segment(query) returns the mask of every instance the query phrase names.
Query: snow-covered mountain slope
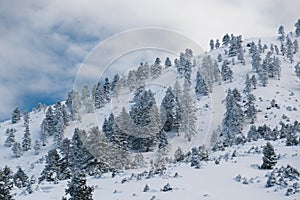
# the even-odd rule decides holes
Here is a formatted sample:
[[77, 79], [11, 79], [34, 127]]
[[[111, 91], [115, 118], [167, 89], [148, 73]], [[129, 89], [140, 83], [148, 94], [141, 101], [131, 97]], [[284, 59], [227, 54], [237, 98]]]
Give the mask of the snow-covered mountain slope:
[[[299, 183], [299, 177], [293, 180], [286, 180], [288, 185], [277, 185], [267, 188], [265, 187], [267, 179], [266, 175], [272, 171], [258, 169], [262, 162], [262, 150], [267, 141], [261, 139], [257, 141], [248, 142], [243, 145], [236, 145], [227, 148], [223, 151], [210, 152], [209, 160], [201, 162], [199, 170], [191, 167], [191, 163], [176, 163], [172, 162], [175, 150], [180, 146], [186, 154], [193, 147], [204, 144], [210, 148], [212, 147], [211, 138], [221, 124], [225, 111], [225, 104], [226, 90], [236, 88], [242, 93], [245, 87], [246, 74], [258, 76], [252, 69], [251, 62], [252, 61], [247, 44], [253, 41], [258, 43], [258, 39], [243, 40], [242, 46], [244, 50], [245, 65], [239, 62], [235, 55], [235, 64], [229, 63], [234, 73], [232, 82], [224, 82], [220, 85], [214, 84], [212, 94], [197, 100], [192, 90], [196, 109], [197, 125], [197, 133], [189, 143], [184, 135], [176, 136], [174, 132], [168, 133], [168, 152], [164, 155], [170, 162], [165, 162], [166, 170], [163, 174], [147, 177], [151, 166], [151, 160], [158, 160], [162, 155], [157, 152], [151, 152], [143, 153], [146, 163], [144, 167], [122, 171], [112, 178], [112, 173], [105, 173], [100, 178], [88, 177], [88, 185], [94, 185], [94, 199], [202, 199], [266, 199], [300, 199], [300, 192], [290, 196], [285, 196], [287, 189], [292, 188], [294, 183]], [[273, 130], [277, 125], [280, 129], [280, 122], [291, 124], [300, 117], [300, 82], [295, 73], [295, 64], [300, 61], [300, 55], [299, 50], [294, 56], [293, 64], [284, 56], [278, 54], [281, 64], [281, 75], [280, 80], [270, 77], [268, 85], [264, 88], [259, 82], [256, 89], [251, 92], [256, 96], [255, 106], [258, 111], [257, 118], [255, 122], [255, 126], [269, 125]], [[12, 128], [16, 129], [15, 140], [21, 143], [25, 128], [22, 117], [20, 122], [13, 124], [9, 121], [2, 122], [0, 129], [0, 167], [10, 166], [14, 172], [20, 165], [29, 177], [34, 175], [37, 179], [45, 166], [45, 157], [50, 149], [55, 148], [51, 138], [46, 146], [41, 147], [40, 153], [35, 155], [33, 149], [27, 151], [19, 158], [15, 158], [11, 149], [3, 145], [7, 137], [6, 130]], [[113, 97], [110, 103], [92, 113], [87, 113], [84, 109], [80, 110], [81, 120], [70, 122], [63, 133], [65, 137], [71, 138], [76, 127], [87, 130], [95, 126], [101, 127], [105, 118], [112, 112], [117, 116], [124, 106], [128, 111], [133, 94], [128, 88], [123, 88], [118, 97]], [[29, 194], [23, 189], [13, 188], [12, 192], [16, 194], [14, 199], [61, 199], [67, 186], [67, 181], [61, 181], [57, 184], [44, 181], [40, 184], [34, 183], [34, 192]], [[279, 158], [276, 167], [289, 165], [300, 171], [300, 146], [286, 146], [285, 139], [279, 139], [275, 141], [271, 141]], [[156, 79], [152, 79], [146, 82], [146, 88], [153, 91], [157, 105], [160, 105], [168, 86], [173, 86], [177, 78], [175, 66], [162, 71], [162, 75]], [[41, 123], [45, 117], [45, 110], [40, 111], [34, 111], [30, 113], [30, 127], [32, 142], [40, 138]], [[199, 56], [194, 57], [197, 65], [193, 68], [192, 79], [195, 80], [197, 69], [201, 64], [203, 57], [208, 55], [215, 60], [220, 53], [223, 59], [232, 60], [224, 53], [229, 47], [221, 47]], [[262, 43], [270, 47], [271, 43], [280, 47], [280, 41], [275, 37], [262, 38]], [[243, 134], [246, 136], [251, 124], [246, 121], [243, 127]], [[165, 192], [161, 190], [168, 182], [173, 189]], [[276, 101], [277, 107], [271, 107], [271, 99]], [[143, 192], [146, 183], [150, 188], [147, 192]], [[263, 60], [269, 49], [260, 55]], [[300, 41], [299, 37], [291, 36], [291, 39]], [[218, 67], [222, 68], [222, 62], [218, 62]], [[195, 89], [195, 82], [193, 81], [191, 87]], [[243, 178], [238, 182], [238, 174]], [[179, 83], [183, 84], [183, 79], [179, 79]]]

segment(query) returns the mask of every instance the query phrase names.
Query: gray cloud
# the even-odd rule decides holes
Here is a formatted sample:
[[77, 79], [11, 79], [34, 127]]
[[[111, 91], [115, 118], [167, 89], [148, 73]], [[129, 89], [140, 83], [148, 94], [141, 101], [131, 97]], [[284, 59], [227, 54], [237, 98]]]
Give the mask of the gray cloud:
[[48, 0], [42, 1], [26, 0], [22, 1], [11, 0], [0, 2], [0, 93], [0, 119], [8, 117], [13, 107], [22, 104], [22, 97], [23, 93], [45, 94], [59, 99], [64, 98], [62, 94], [71, 88], [79, 64], [93, 47], [100, 41], [114, 34], [128, 29], [144, 27], [162, 27], [177, 30], [191, 38], [207, 49], [209, 39], [222, 37], [224, 33], [242, 34], [244, 38], [251, 37], [273, 35], [277, 32], [278, 23], [291, 28], [297, 19], [299, 4], [296, 0], [283, 1], [277, 0], [255, 1], [237, 0], [228, 0], [204, 1], [194, 0], [184, 1], [178, 0], [154, 1], [141, 1], [137, 0], [127, 1], [114, 0], [108, 1], [100, 0], [83, 1], [65, 0]]

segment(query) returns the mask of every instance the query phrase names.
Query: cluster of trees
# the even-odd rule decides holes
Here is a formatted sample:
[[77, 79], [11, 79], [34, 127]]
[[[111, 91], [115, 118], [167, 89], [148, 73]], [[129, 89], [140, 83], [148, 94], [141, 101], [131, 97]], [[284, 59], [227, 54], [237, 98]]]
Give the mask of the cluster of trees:
[[239, 144], [244, 142], [244, 137], [242, 133], [244, 120], [245, 119], [244, 114], [241, 103], [241, 95], [239, 91], [236, 88], [232, 90], [228, 88], [228, 90], [226, 98], [226, 110], [225, 115], [223, 121], [222, 129], [220, 135], [220, 141], [222, 144], [222, 146], [230, 146], [234, 144]]
[[195, 65], [194, 62], [196, 62], [192, 60], [193, 56], [193, 53], [191, 49], [186, 49], [184, 53], [182, 52], [181, 51], [179, 59], [176, 58], [174, 62], [175, 66], [180, 77], [184, 77], [190, 85], [191, 83], [191, 77], [192, 69]]
[[195, 92], [198, 97], [202, 95], [206, 95], [206, 92], [204, 91], [208, 90], [208, 92], [212, 92], [212, 87], [214, 83], [216, 83], [220, 84], [221, 82], [221, 78], [220, 71], [218, 67], [217, 61], [213, 59], [210, 55], [203, 57], [202, 61], [197, 73], [196, 79], [196, 83]]
[[59, 102], [57, 102], [53, 107], [49, 106], [46, 112], [46, 115], [41, 125], [41, 139], [40, 137], [43, 146], [45, 146], [48, 140], [48, 137], [53, 136], [53, 140], [56, 146], [59, 146], [59, 143], [63, 140], [65, 127], [69, 125], [69, 115], [65, 106]]
[[21, 167], [18, 167], [18, 171], [14, 173], [8, 166], [6, 166], [2, 169], [0, 169], [0, 199], [10, 200], [14, 200], [14, 195], [10, 193], [12, 189], [15, 185], [15, 187], [24, 189], [25, 192], [29, 193], [29, 194], [33, 192], [33, 190], [32, 185], [35, 184], [36, 180], [34, 176], [31, 176], [30, 179], [26, 173], [25, 173]]
[[[262, 61], [261, 55], [262, 51], [260, 45], [257, 46], [253, 41], [250, 45], [249, 52], [252, 58], [252, 68], [257, 74], [258, 72], [258, 78], [262, 86], [267, 86], [269, 77], [270, 78], [277, 77], [278, 81], [280, 79], [281, 71], [281, 65], [280, 61], [278, 57], [274, 55], [272, 50], [268, 52], [263, 60]], [[275, 46], [275, 50], [277, 48], [276, 44]], [[273, 46], [271, 44], [271, 50]]]
[[300, 126], [298, 121], [296, 121], [292, 124], [285, 124], [282, 122], [280, 123], [281, 127], [279, 129], [276, 125], [276, 127], [272, 129], [268, 126], [265, 124], [262, 126], [255, 127], [257, 126], [253, 125], [252, 125], [249, 130], [247, 136], [248, 141], [256, 141], [259, 139], [271, 140], [276, 141], [274, 140], [286, 138], [286, 145], [288, 146], [292, 146], [300, 144], [300, 137], [296, 134], [300, 132]]
[[37, 153], [38, 155], [40, 148], [40, 144], [39, 140], [36, 140], [34, 145], [32, 144], [31, 137], [30, 127], [29, 124], [30, 120], [30, 116], [28, 111], [26, 111], [25, 110], [23, 120], [24, 118], [24, 125], [25, 129], [24, 131], [24, 135], [21, 142], [17, 142], [15, 139], [15, 137], [16, 129], [12, 128], [6, 130], [6, 133], [5, 133], [7, 137], [5, 141], [4, 146], [11, 148], [15, 157], [18, 158], [24, 153], [22, 152], [29, 151], [33, 147], [36, 155]]
[[[285, 31], [283, 26], [281, 25], [278, 29], [278, 40], [281, 42], [280, 51], [282, 55], [287, 57], [291, 63], [295, 60], [293, 60], [293, 55], [298, 51], [299, 47], [297, 39], [296, 39], [292, 42], [289, 35], [286, 35], [285, 37]], [[296, 30], [295, 32], [297, 37], [299, 36], [299, 29], [300, 23], [298, 19], [298, 22], [295, 24]]]

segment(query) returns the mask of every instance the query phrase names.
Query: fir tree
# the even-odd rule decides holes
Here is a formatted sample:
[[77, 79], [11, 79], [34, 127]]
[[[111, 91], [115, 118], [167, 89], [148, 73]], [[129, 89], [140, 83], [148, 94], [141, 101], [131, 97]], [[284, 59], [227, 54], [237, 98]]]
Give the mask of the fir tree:
[[213, 50], [214, 48], [214, 41], [215, 40], [211, 39], [209, 44], [210, 46], [210, 50]]
[[222, 62], [223, 61], [222, 56], [221, 54], [218, 54], [217, 60], [219, 61], [217, 62]]
[[257, 111], [255, 107], [255, 100], [256, 100], [254, 95], [250, 93], [250, 94], [247, 95], [247, 101], [245, 105], [246, 109], [245, 113], [246, 113], [247, 118], [250, 119], [250, 123], [253, 124], [256, 118], [256, 115]]
[[114, 93], [114, 89], [115, 91], [116, 86], [118, 83], [120, 79], [120, 78], [119, 74], [115, 74], [111, 83], [110, 88], [113, 93]]
[[103, 90], [104, 97], [107, 103], [108, 102], [109, 102], [111, 98], [110, 95], [110, 89], [111, 85], [109, 81], [109, 79], [107, 76], [104, 81]]
[[255, 125], [251, 125], [251, 126], [248, 132], [247, 137], [248, 141], [256, 141], [260, 138], [261, 138], [259, 133], [258, 133]]
[[165, 67], [166, 69], [172, 66], [172, 64], [168, 56], [165, 61]]
[[21, 115], [18, 107], [16, 108], [15, 109], [12, 113], [12, 119], [11, 120], [12, 124], [14, 124], [20, 121], [21, 117]]
[[215, 45], [215, 47], [216, 49], [220, 47], [220, 44], [219, 39], [217, 39]]
[[107, 96], [106, 98], [107, 93], [106, 92], [108, 91], [105, 92], [104, 88], [100, 82], [98, 82], [96, 88], [94, 98], [95, 98], [94, 103], [96, 109], [99, 109], [103, 107], [107, 101]]
[[41, 149], [39, 140], [35, 140], [34, 147], [33, 145], [35, 155], [38, 155], [40, 153], [40, 149]]
[[293, 45], [293, 52], [295, 55], [297, 51], [298, 52], [299, 47], [298, 42], [297, 40], [294, 40]]
[[256, 49], [255, 49], [252, 55], [252, 60], [251, 65], [252, 63], [252, 69], [256, 71], [258, 73], [260, 71], [261, 65], [261, 59], [259, 51]]
[[15, 142], [12, 147], [12, 150], [16, 158], [17, 158], [21, 157], [22, 153], [22, 151], [21, 144], [17, 142]]
[[30, 116], [28, 111], [24, 111], [23, 116], [24, 114], [23, 120], [24, 118], [24, 126], [28, 125], [29, 124]]
[[261, 169], [274, 169], [272, 168], [276, 165], [277, 161], [277, 157], [275, 153], [274, 148], [268, 141], [267, 143], [263, 150], [263, 156], [264, 154], [263, 160], [263, 164], [261, 165]]
[[162, 98], [161, 109], [162, 119], [164, 123], [164, 130], [166, 131], [170, 131], [176, 126], [174, 125], [176, 110], [176, 100], [175, 96], [171, 87], [170, 86], [167, 90], [165, 95], [163, 99]]
[[174, 158], [176, 162], [179, 162], [184, 160], [184, 155], [183, 150], [179, 147], [178, 147], [174, 154]]
[[128, 74], [127, 80], [127, 84], [129, 87], [130, 91], [134, 91], [132, 90], [136, 87], [137, 79], [136, 72], [134, 70], [130, 70]]
[[245, 64], [245, 62], [244, 55], [242, 47], [238, 52], [238, 59], [244, 66]]
[[296, 30], [295, 31], [296, 36], [299, 37], [300, 35], [300, 19], [298, 19], [297, 23], [295, 23]]
[[278, 34], [279, 34], [278, 38], [282, 43], [285, 39], [285, 34], [284, 27], [281, 25], [278, 29]]
[[156, 78], [160, 76], [162, 72], [162, 66], [159, 64], [161, 63], [160, 58], [157, 57], [154, 63], [151, 67], [150, 72], [151, 70], [151, 76], [154, 78]]
[[7, 147], [12, 147], [15, 142], [15, 136], [14, 131], [10, 130], [9, 133], [9, 134], [6, 140], [4, 145]]
[[253, 76], [252, 74], [251, 81], [254, 89], [256, 89], [257, 84], [257, 80], [254, 74]]
[[69, 182], [68, 183], [68, 187], [65, 191], [67, 196], [68, 195], [71, 197], [67, 200], [91, 200], [93, 199], [92, 194], [94, 189], [92, 188], [94, 187], [87, 186], [87, 183], [86, 176], [83, 172], [79, 171], [76, 171], [72, 177], [71, 181]]
[[49, 182], [55, 182], [55, 184], [58, 180], [58, 177], [60, 173], [61, 170], [60, 165], [60, 157], [56, 149], [48, 151], [48, 154], [46, 158], [46, 164], [44, 169], [41, 174], [41, 177], [39, 178], [39, 182], [45, 180]]
[[222, 41], [223, 45], [223, 46], [227, 46], [229, 44], [230, 40], [230, 37], [227, 32], [223, 37]]
[[228, 79], [231, 83], [232, 82], [233, 76], [233, 72], [231, 68], [230, 69], [228, 60], [224, 60], [222, 67], [221, 76], [222, 74], [222, 80], [224, 81], [228, 81]]
[[287, 36], [286, 43], [286, 55], [288, 59], [289, 59], [292, 64], [293, 61], [294, 49], [293, 44], [290, 38], [288, 37]]
[[300, 63], [299, 61], [295, 67], [295, 71], [296, 75], [300, 80]]
[[80, 136], [82, 135], [82, 136], [86, 135], [86, 132], [83, 130], [79, 130], [77, 127], [76, 129], [75, 127], [74, 132], [72, 139], [72, 149], [74, 160], [74, 168], [82, 170], [88, 167], [89, 162], [94, 159], [93, 155], [89, 152], [83, 144], [82, 140]]
[[250, 93], [252, 89], [252, 82], [250, 78], [249, 79], [249, 74], [247, 74], [246, 77], [245, 86], [245, 90], [244, 91], [246, 95], [250, 94]]
[[237, 89], [232, 90], [230, 88], [226, 97], [226, 109], [225, 116], [223, 120], [223, 127], [221, 133], [222, 138], [225, 146], [234, 144], [236, 142], [236, 138], [241, 134], [243, 127], [244, 116], [243, 111], [241, 108], [240, 102], [240, 95]]
[[163, 149], [165, 149], [168, 144], [168, 141], [167, 136], [164, 130], [161, 130], [158, 135], [159, 144], [158, 147], [160, 150]]
[[27, 175], [23, 170], [21, 167], [19, 167], [17, 172], [14, 175], [13, 180], [14, 178], [14, 183], [18, 188], [22, 188], [27, 186], [29, 183], [29, 179]]
[[86, 85], [85, 85], [82, 90], [82, 102], [88, 113], [91, 113], [93, 111], [94, 107], [91, 96], [89, 90], [88, 86]]
[[66, 138], [61, 142], [61, 143], [59, 147], [62, 157], [59, 162], [60, 164], [61, 173], [59, 175], [59, 179], [62, 180], [68, 179], [70, 178], [72, 174], [72, 170], [74, 166], [74, 160], [71, 143], [70, 139]]
[[26, 127], [25, 132], [22, 143], [22, 147], [23, 151], [29, 151], [27, 150], [31, 149], [31, 139], [29, 126], [27, 123]]
[[196, 134], [196, 119], [197, 121], [196, 114], [196, 110], [194, 106], [192, 98], [190, 92], [190, 87], [186, 80], [184, 83], [183, 95], [180, 101], [181, 105], [181, 115], [182, 119], [180, 125], [180, 131], [181, 133], [185, 133], [185, 137], [186, 137], [188, 141], [191, 141], [192, 136]]
[[0, 171], [0, 199], [7, 200], [12, 200], [14, 199], [12, 194], [11, 193], [12, 187], [13, 189], [13, 173], [12, 171], [9, 167], [5, 166], [3, 170], [1, 168]]
[[209, 91], [208, 88], [207, 84], [206, 83], [202, 77], [201, 73], [199, 72], [201, 71], [197, 71], [196, 80], [195, 92], [198, 98], [200, 98], [202, 96], [207, 96]]
[[268, 72], [264, 69], [262, 69], [259, 73], [259, 80], [262, 85], [262, 86], [266, 87], [268, 83]]

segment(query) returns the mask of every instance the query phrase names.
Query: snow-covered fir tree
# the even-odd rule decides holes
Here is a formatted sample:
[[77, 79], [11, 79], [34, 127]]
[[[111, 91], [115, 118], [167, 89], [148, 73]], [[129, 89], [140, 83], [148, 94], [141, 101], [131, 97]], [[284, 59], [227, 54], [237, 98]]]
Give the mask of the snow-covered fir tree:
[[33, 145], [35, 155], [38, 155], [40, 152], [41, 146], [40, 145], [40, 141], [39, 140], [35, 140], [34, 147]]
[[168, 141], [166, 133], [164, 130], [160, 130], [162, 131], [159, 131], [158, 138], [158, 148], [161, 150], [165, 149], [168, 144]]
[[166, 57], [165, 64], [164, 62], [165, 66], [166, 69], [172, 66], [172, 65], [171, 61], [169, 57]]
[[195, 93], [199, 99], [200, 98], [203, 96], [207, 96], [209, 92], [209, 91], [208, 87], [201, 74], [200, 71], [197, 71], [196, 80]]
[[180, 162], [184, 160], [184, 154], [182, 148], [178, 147], [174, 154], [174, 159], [176, 162]]
[[31, 136], [30, 131], [28, 123], [26, 126], [24, 135], [22, 143], [22, 147], [23, 151], [29, 151], [27, 150], [31, 149]]
[[21, 116], [20, 111], [18, 107], [17, 107], [13, 110], [12, 115], [11, 121], [13, 125], [14, 124], [20, 121], [21, 120]]
[[286, 55], [290, 62], [293, 63], [294, 60], [293, 56], [294, 58], [294, 47], [292, 42], [290, 38], [288, 37], [286, 37]]
[[238, 53], [237, 57], [240, 62], [244, 65], [245, 65], [244, 52], [243, 48], [241, 48], [238, 52]]
[[213, 50], [215, 45], [214, 44], [214, 40], [212, 38], [209, 43], [210, 49], [211, 50]]
[[296, 75], [300, 80], [300, 63], [299, 61], [295, 67], [295, 71]]
[[13, 179], [13, 173], [11, 169], [8, 167], [6, 166], [2, 169], [4, 170], [0, 169], [0, 199], [7, 200], [11, 200], [15, 199], [13, 198], [14, 196], [11, 191], [13, 187], [14, 184]]
[[15, 129], [9, 129], [9, 133], [8, 134], [10, 135], [8, 135], [6, 140], [5, 141], [4, 145], [7, 147], [12, 147], [15, 142], [15, 131], [16, 133]]
[[222, 55], [220, 54], [218, 54], [217, 58], [218, 62], [222, 62], [223, 60]]
[[91, 155], [90, 151], [87, 150], [82, 141], [81, 137], [82, 137], [86, 134], [84, 130], [81, 130], [77, 128], [75, 128], [74, 131], [74, 133], [72, 137], [72, 151], [74, 159], [74, 168], [82, 170], [88, 167], [89, 162], [94, 159], [93, 155]]
[[156, 78], [160, 76], [162, 72], [162, 67], [160, 63], [161, 63], [161, 62], [160, 58], [157, 57], [154, 63], [151, 67], [150, 72], [151, 72], [151, 76], [154, 78]]
[[145, 80], [149, 78], [150, 74], [150, 67], [147, 62], [144, 64], [141, 62], [139, 67], [138, 68], [136, 72], [136, 78], [139, 85], [144, 83]]
[[231, 68], [229, 66], [229, 62], [228, 60], [224, 60], [222, 66], [221, 74], [222, 76], [222, 80], [224, 81], [228, 81], [228, 79], [231, 83], [232, 82], [233, 76], [233, 72]]
[[27, 127], [25, 126], [29, 124], [30, 116], [29, 112], [26, 110], [26, 112], [25, 110], [23, 114], [24, 126]]
[[228, 56], [232, 57], [237, 55], [240, 50], [241, 52], [242, 46], [241, 47], [242, 41], [242, 36], [240, 35], [238, 36], [233, 36], [229, 43], [230, 44], [228, 54]]
[[174, 129], [175, 128], [175, 124], [174, 124], [176, 116], [176, 100], [175, 96], [171, 87], [169, 87], [166, 91], [164, 98], [162, 100], [161, 105], [161, 109], [162, 120], [164, 123], [163, 127], [165, 131], [170, 131]]
[[70, 196], [69, 198], [65, 197], [62, 199], [67, 200], [93, 200], [93, 187], [87, 185], [87, 182], [85, 173], [80, 171], [76, 171], [72, 177], [71, 181], [69, 182], [68, 183], [68, 188], [65, 190], [66, 194], [66, 195]]
[[217, 50], [220, 46], [220, 44], [219, 39], [216, 39], [215, 47]]
[[229, 44], [230, 40], [230, 37], [227, 32], [223, 37], [222, 42], [223, 46], [227, 46]]
[[89, 113], [93, 112], [94, 108], [94, 103], [93, 105], [92, 97], [91, 97], [89, 89], [87, 85], [85, 85], [82, 90], [82, 103], [88, 113]]
[[299, 48], [298, 41], [295, 39], [293, 42], [293, 53], [296, 54], [297, 53]]
[[278, 29], [278, 36], [279, 34], [278, 38], [282, 43], [285, 39], [285, 31], [283, 26], [281, 24]]
[[261, 165], [261, 169], [274, 169], [272, 168], [276, 165], [277, 161], [277, 157], [275, 153], [274, 148], [271, 144], [272, 143], [267, 142], [266, 146], [264, 146], [263, 153], [263, 164]]
[[74, 162], [74, 158], [73, 156], [71, 140], [67, 138], [65, 138], [60, 144], [59, 148], [59, 152], [62, 156], [62, 157], [59, 162], [60, 162], [61, 173], [59, 175], [59, 179], [61, 180], [70, 179], [71, 176], [73, 172]]
[[46, 164], [43, 170], [39, 179], [39, 183], [40, 182], [44, 180], [51, 182], [57, 183], [57, 182], [59, 179], [59, 175], [61, 171], [60, 162], [60, 156], [55, 148], [54, 150], [49, 150], [46, 159]]
[[247, 137], [248, 141], [256, 141], [261, 138], [261, 136], [258, 132], [255, 125], [251, 125], [249, 130], [247, 134]]
[[29, 184], [29, 180], [28, 176], [23, 170], [21, 167], [18, 167], [18, 171], [14, 174], [13, 180], [14, 178], [14, 183], [16, 187], [21, 188], [25, 187]]
[[252, 75], [251, 79], [251, 83], [252, 83], [254, 89], [256, 89], [257, 84], [257, 80], [255, 75]]
[[104, 89], [101, 83], [99, 82], [98, 82], [95, 87], [94, 94], [93, 92], [94, 100], [94, 105], [96, 109], [99, 109], [103, 107], [107, 101], [107, 99], [105, 95]]
[[111, 88], [110, 90], [111, 85], [108, 77], [105, 77], [104, 83], [103, 86], [103, 94], [106, 101], [107, 102], [109, 102], [111, 98], [110, 96], [110, 92]]
[[247, 118], [250, 119], [250, 123], [253, 124], [254, 124], [254, 123], [256, 119], [257, 109], [256, 111], [255, 104], [255, 100], [256, 100], [254, 95], [251, 93], [250, 92], [247, 96], [247, 101], [245, 105], [246, 108], [245, 113]]
[[296, 36], [299, 37], [300, 35], [300, 19], [298, 19], [298, 20], [295, 24], [294, 26], [296, 27], [295, 32]]
[[259, 73], [259, 80], [262, 86], [266, 87], [268, 83], [268, 78], [269, 80], [268, 75], [268, 73], [266, 69], [261, 69]]
[[237, 143], [237, 138], [242, 136], [241, 133], [243, 128], [244, 116], [243, 111], [240, 104], [240, 96], [239, 92], [236, 88], [233, 90], [229, 89], [227, 93], [226, 100], [226, 110], [225, 115], [223, 121], [223, 126], [221, 132], [221, 138], [225, 146], [231, 145], [235, 143]]
[[22, 157], [20, 156], [23, 154], [21, 144], [17, 142], [15, 142], [12, 147], [12, 150], [16, 158]]
[[196, 109], [195, 109], [192, 97], [190, 93], [191, 88], [190, 87], [190, 86], [185, 79], [183, 90], [183, 94], [182, 97], [180, 101], [181, 105], [181, 115], [182, 119], [180, 123], [180, 127], [179, 128], [181, 133], [184, 133], [185, 137], [189, 141], [191, 141], [193, 135], [194, 136], [196, 133], [196, 119], [197, 121], [196, 114]]
[[130, 70], [128, 73], [127, 81], [126, 81], [128, 86], [131, 92], [132, 91], [133, 91], [136, 86], [137, 80], [136, 72], [134, 70]]

